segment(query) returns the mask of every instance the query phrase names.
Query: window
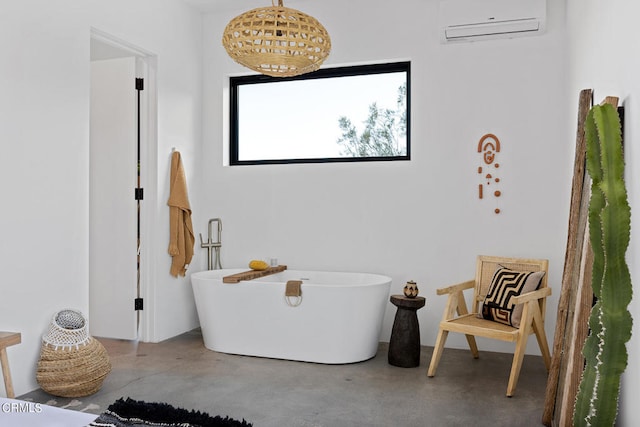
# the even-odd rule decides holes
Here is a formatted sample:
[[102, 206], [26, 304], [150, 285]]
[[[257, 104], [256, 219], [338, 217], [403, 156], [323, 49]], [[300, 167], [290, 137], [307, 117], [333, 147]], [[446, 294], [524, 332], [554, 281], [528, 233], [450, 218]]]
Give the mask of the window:
[[404, 160], [410, 160], [410, 62], [396, 63], [321, 69], [315, 72], [295, 77], [283, 78], [255, 75], [230, 78], [230, 165], [293, 163]]

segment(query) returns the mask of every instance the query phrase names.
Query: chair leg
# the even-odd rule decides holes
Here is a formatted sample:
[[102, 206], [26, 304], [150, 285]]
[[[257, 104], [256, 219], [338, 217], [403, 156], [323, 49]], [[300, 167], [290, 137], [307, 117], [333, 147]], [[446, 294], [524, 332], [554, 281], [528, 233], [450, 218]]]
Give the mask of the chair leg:
[[522, 365], [523, 359], [525, 352], [527, 341], [527, 336], [521, 336], [516, 344], [516, 348], [513, 359], [511, 371], [508, 384], [506, 396], [508, 397], [512, 397], [515, 391], [516, 386], [519, 376]]
[[530, 308], [530, 302], [524, 305], [522, 319], [513, 359], [511, 371], [508, 384], [506, 396], [511, 397], [513, 396], [519, 376], [525, 352], [528, 339], [531, 329], [531, 325], [533, 321], [533, 314]]
[[[455, 295], [456, 312], [458, 316], [468, 315], [469, 313], [462, 291], [458, 291]], [[475, 337], [472, 335], [465, 334], [467, 341], [473, 356], [475, 359], [479, 358], [479, 354], [476, 342]], [[446, 319], [450, 319], [453, 317], [451, 313]]]
[[1, 364], [4, 381], [6, 394], [8, 398], [15, 398], [11, 375], [9, 367], [8, 359], [7, 355], [6, 348], [2, 348], [0, 351], [0, 364]]
[[434, 376], [441, 357], [448, 334], [448, 331], [440, 329], [437, 337], [432, 356], [428, 370], [427, 377], [432, 377]]
[[475, 338], [475, 336], [471, 335], [465, 335], [466, 338], [472, 354], [475, 359], [479, 359], [479, 353]]
[[547, 371], [548, 372], [551, 366], [551, 357], [549, 348], [548, 343], [544, 329], [544, 325], [542, 321], [542, 317], [540, 311], [536, 309], [533, 315], [533, 327], [542, 355]]

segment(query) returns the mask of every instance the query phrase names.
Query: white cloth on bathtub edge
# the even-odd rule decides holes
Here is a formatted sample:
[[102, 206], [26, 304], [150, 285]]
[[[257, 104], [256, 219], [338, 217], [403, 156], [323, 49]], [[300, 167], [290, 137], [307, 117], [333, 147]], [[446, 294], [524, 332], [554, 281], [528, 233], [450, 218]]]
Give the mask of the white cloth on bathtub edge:
[[98, 417], [98, 415], [54, 407], [43, 404], [15, 399], [0, 397], [0, 425], [4, 427], [82, 427], [86, 426]]

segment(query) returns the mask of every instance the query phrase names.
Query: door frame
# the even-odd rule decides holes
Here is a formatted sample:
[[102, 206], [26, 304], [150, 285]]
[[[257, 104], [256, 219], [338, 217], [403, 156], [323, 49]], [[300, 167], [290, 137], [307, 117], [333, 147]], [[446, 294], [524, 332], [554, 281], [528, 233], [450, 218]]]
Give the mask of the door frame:
[[[140, 283], [140, 297], [144, 300], [143, 309], [140, 313], [137, 329], [138, 340], [144, 342], [152, 342], [155, 335], [154, 315], [155, 301], [155, 290], [152, 284], [156, 282], [156, 261], [155, 250], [156, 246], [154, 229], [156, 229], [158, 220], [155, 206], [157, 206], [157, 173], [158, 169], [157, 156], [157, 55], [98, 29], [91, 27], [90, 32], [90, 38], [121, 51], [136, 59], [136, 78], [144, 78], [144, 89], [140, 94], [141, 103], [140, 108], [141, 180], [144, 191], [144, 198], [141, 203], [141, 226], [140, 230], [141, 248]], [[134, 194], [134, 183], [132, 183], [131, 198]], [[135, 89], [133, 80], [130, 88]], [[133, 300], [131, 304], [133, 310]]]

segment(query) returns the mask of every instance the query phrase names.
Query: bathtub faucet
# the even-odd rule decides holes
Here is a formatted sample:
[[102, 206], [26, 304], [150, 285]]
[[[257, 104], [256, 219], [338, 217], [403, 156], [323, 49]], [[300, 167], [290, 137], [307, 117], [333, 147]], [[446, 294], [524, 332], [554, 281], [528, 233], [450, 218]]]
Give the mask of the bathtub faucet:
[[[220, 258], [221, 238], [222, 224], [220, 218], [214, 218], [209, 220], [208, 225], [208, 239], [206, 243], [203, 240], [202, 235], [200, 232], [201, 248], [207, 248], [208, 254], [208, 270], [217, 269], [222, 269]], [[212, 224], [217, 221], [217, 240], [213, 242], [213, 229]], [[213, 258], [215, 252], [215, 263]]]

